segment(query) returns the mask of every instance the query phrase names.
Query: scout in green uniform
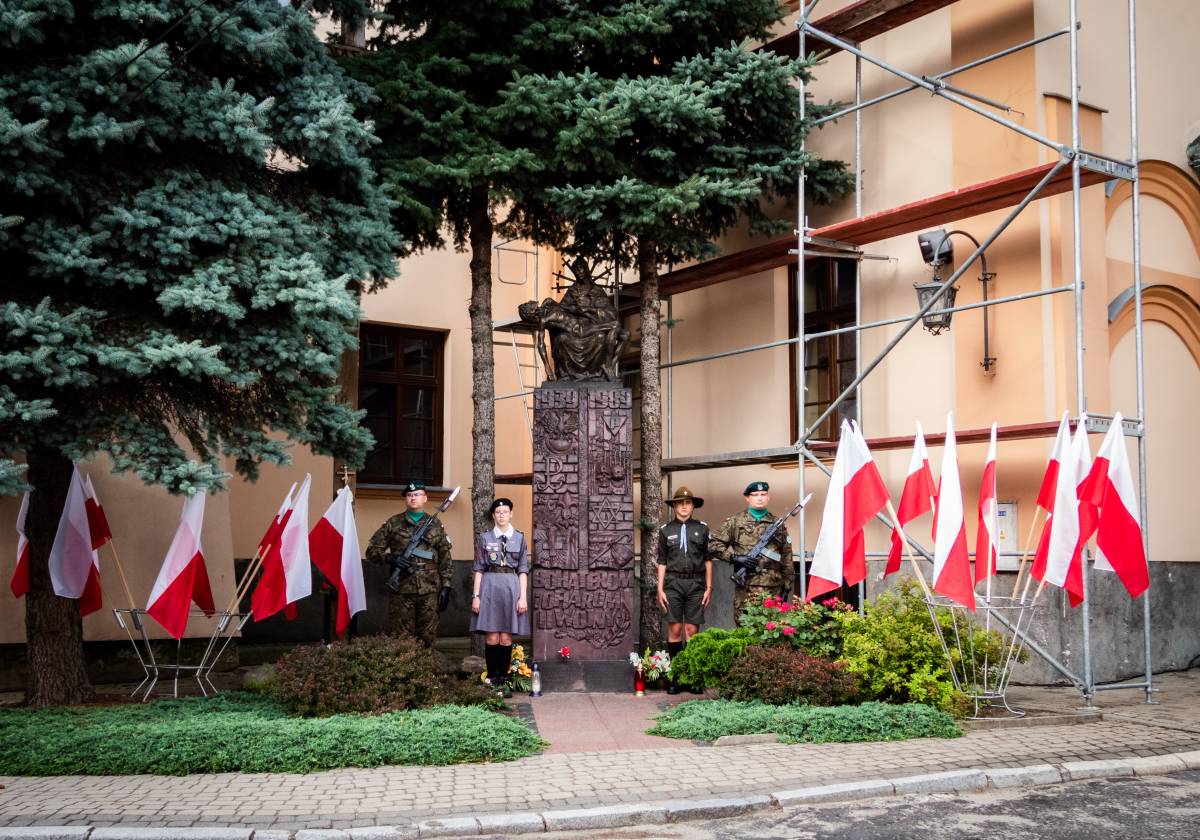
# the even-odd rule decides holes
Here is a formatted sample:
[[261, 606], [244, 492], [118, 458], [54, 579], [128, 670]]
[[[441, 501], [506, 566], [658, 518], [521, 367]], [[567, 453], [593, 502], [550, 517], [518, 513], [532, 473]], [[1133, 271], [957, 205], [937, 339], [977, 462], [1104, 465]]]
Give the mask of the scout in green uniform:
[[[706, 523], [691, 518], [694, 510], [703, 506], [703, 498], [695, 497], [687, 487], [681, 486], [666, 503], [674, 509], [674, 519], [659, 529], [658, 602], [668, 620], [668, 652], [673, 659], [704, 621], [704, 609], [709, 605], [712, 589], [712, 562], [708, 555], [709, 529]], [[679, 694], [679, 689], [673, 678], [667, 688], [668, 694]], [[693, 693], [701, 693], [701, 689], [692, 687]]]
[[[448, 608], [452, 575], [451, 542], [440, 522], [435, 520], [413, 554], [412, 572], [401, 577], [398, 590], [391, 593], [389, 608], [389, 630], [393, 633], [406, 633], [432, 646], [437, 636], [438, 614]], [[402, 554], [408, 546], [415, 531], [427, 515], [423, 509], [427, 500], [424, 483], [414, 481], [405, 486], [406, 512], [390, 517], [373, 535], [366, 550], [366, 561], [388, 565], [391, 574], [389, 556]]]
[[[749, 483], [744, 492], [747, 503], [747, 509], [727, 518], [712, 536], [710, 543], [710, 556], [731, 564], [733, 556], [747, 554], [777, 517], [768, 510], [770, 500], [768, 483], [762, 481]], [[734, 602], [735, 618], [740, 618], [743, 607], [748, 601], [761, 601], [767, 594], [790, 600], [793, 588], [794, 573], [790, 538], [785, 528], [781, 528], [772, 541], [763, 551], [760, 558], [760, 572], [749, 579], [747, 587], [735, 587]]]

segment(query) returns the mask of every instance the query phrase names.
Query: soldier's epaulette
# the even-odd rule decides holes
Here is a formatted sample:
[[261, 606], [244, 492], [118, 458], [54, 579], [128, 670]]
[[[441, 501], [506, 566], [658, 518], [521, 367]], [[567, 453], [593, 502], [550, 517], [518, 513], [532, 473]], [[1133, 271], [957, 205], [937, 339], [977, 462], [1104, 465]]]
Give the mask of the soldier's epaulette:
[[706, 527], [708, 527], [708, 523], [706, 521], [700, 520], [699, 519], [699, 524], [703, 525]]

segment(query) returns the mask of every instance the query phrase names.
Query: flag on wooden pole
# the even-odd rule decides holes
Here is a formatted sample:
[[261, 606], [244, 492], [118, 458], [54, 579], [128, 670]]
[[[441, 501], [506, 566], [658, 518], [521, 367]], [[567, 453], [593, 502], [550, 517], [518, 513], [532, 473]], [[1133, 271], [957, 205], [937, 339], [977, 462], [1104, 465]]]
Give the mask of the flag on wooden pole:
[[983, 472], [979, 494], [975, 564], [975, 582], [978, 583], [995, 574], [998, 554], [998, 520], [996, 446], [997, 424], [993, 423], [991, 427], [989, 448]]
[[1071, 576], [1071, 564], [1079, 545], [1080, 527], [1078, 495], [1077, 459], [1070, 450], [1062, 453], [1059, 463], [1051, 512], [1042, 535], [1045, 546], [1043, 583], [1049, 583], [1069, 591], [1073, 607], [1082, 599], [1082, 575]]
[[1049, 519], [1054, 510], [1056, 486], [1061, 462], [1067, 456], [1070, 443], [1069, 413], [1064, 412], [1055, 439], [1039, 491], [1036, 504], [1047, 512], [1048, 517], [1040, 537], [1033, 564], [1030, 568], [1030, 577], [1040, 580], [1044, 578], [1050, 526]]
[[19, 508], [16, 525], [17, 536], [16, 563], [10, 583], [10, 590], [15, 598], [21, 598], [29, 592], [29, 544], [25, 531], [25, 525], [29, 503], [29, 493], [25, 491]]
[[97, 550], [113, 538], [106, 516], [97, 496], [93, 485], [90, 476], [84, 476], [85, 504], [93, 549]]
[[1097, 457], [1083, 486], [1082, 498], [1098, 506], [1097, 543], [1101, 553], [1097, 555], [1096, 568], [1116, 573], [1132, 597], [1137, 597], [1149, 588], [1148, 570], [1139, 511], [1121, 425], [1123, 416], [1117, 412], [1098, 452]]
[[336, 631], [340, 635], [348, 627], [354, 614], [366, 609], [366, 601], [361, 552], [352, 505], [353, 495], [348, 487], [342, 487], [333, 502], [309, 534], [309, 549], [312, 562], [338, 591], [338, 607]]
[[974, 592], [966, 540], [965, 522], [952, 411], [947, 416], [947, 424], [942, 465], [939, 478], [938, 515], [934, 555], [933, 592], [946, 596], [970, 609], [975, 610]]
[[102, 608], [102, 595], [99, 576], [99, 558], [92, 546], [93, 542], [88, 520], [84, 482], [76, 465], [69, 484], [67, 497], [51, 549], [48, 564], [54, 592], [61, 597], [78, 599], [81, 615], [85, 616]]
[[918, 422], [911, 456], [897, 511], [898, 528], [892, 528], [891, 545], [884, 574], [886, 576], [900, 570], [903, 550], [901, 531], [906, 528], [910, 522], [933, 509], [933, 500], [936, 495], [936, 490], [929, 464], [929, 460], [922, 428]]
[[203, 492], [198, 492], [184, 502], [179, 525], [165, 557], [148, 602], [147, 611], [173, 638], [180, 639], [185, 631], [192, 601], [210, 616], [216, 611], [201, 542], [201, 537], [206, 497]]
[[843, 420], [839, 443], [825, 504], [820, 532], [816, 543], [807, 592], [807, 601], [840, 587], [843, 579], [852, 586], [866, 578], [865, 543], [864, 526], [889, 503], [888, 493], [863, 437], [856, 427]]
[[306, 475], [288, 510], [284, 513], [278, 526], [276, 538], [267, 550], [262, 563], [262, 577], [252, 596], [251, 603], [255, 621], [261, 621], [288, 607], [311, 594], [312, 580], [310, 565], [308, 533], [308, 498], [312, 475]]

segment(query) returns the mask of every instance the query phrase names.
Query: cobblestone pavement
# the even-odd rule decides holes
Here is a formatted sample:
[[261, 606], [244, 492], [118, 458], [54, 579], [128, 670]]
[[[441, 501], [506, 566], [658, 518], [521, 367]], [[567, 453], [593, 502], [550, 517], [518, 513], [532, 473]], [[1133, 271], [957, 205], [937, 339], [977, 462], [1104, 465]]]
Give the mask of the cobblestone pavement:
[[[1200, 749], [1200, 670], [1156, 677], [1158, 705], [1145, 705], [1141, 690], [1105, 693], [1100, 700], [1105, 719], [1081, 725], [1048, 725], [974, 731], [959, 739], [857, 744], [698, 746], [545, 754], [506, 764], [335, 770], [310, 774], [223, 774], [182, 777], [0, 777], [0, 826], [43, 825], [250, 826], [266, 829], [339, 828], [374, 825], [402, 825], [428, 817], [586, 807], [653, 800], [710, 797], [972, 767], [1001, 767], [1162, 754]], [[1078, 693], [1068, 689], [1013, 689], [1011, 699], [1030, 708], [1069, 710], [1082, 705]]]

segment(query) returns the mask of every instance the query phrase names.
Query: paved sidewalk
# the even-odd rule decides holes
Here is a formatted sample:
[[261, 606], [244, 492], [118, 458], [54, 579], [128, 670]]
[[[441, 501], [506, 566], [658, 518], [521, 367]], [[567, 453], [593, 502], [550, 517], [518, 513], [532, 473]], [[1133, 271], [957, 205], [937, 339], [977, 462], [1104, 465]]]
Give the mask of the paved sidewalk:
[[[603, 751], [618, 731], [595, 735], [589, 751], [545, 754], [506, 764], [337, 770], [311, 774], [227, 774], [185, 777], [0, 777], [0, 826], [42, 825], [143, 826], [238, 826], [265, 829], [345, 828], [375, 825], [407, 825], [430, 817], [528, 812], [654, 801], [740, 796], [865, 779], [893, 778], [968, 768], [997, 768], [1169, 754], [1200, 749], [1200, 670], [1157, 677], [1159, 705], [1145, 706], [1141, 690], [1110, 692], [1100, 696], [1104, 719], [1083, 725], [1056, 725], [974, 731], [959, 739], [856, 744], [703, 746], [645, 738], [660, 747]], [[1068, 689], [1013, 689], [1016, 705], [1069, 710], [1081, 705], [1078, 693]], [[590, 700], [597, 712], [608, 703], [630, 703], [613, 697]], [[547, 716], [559, 699], [542, 698]], [[643, 698], [652, 710], [663, 697]]]

